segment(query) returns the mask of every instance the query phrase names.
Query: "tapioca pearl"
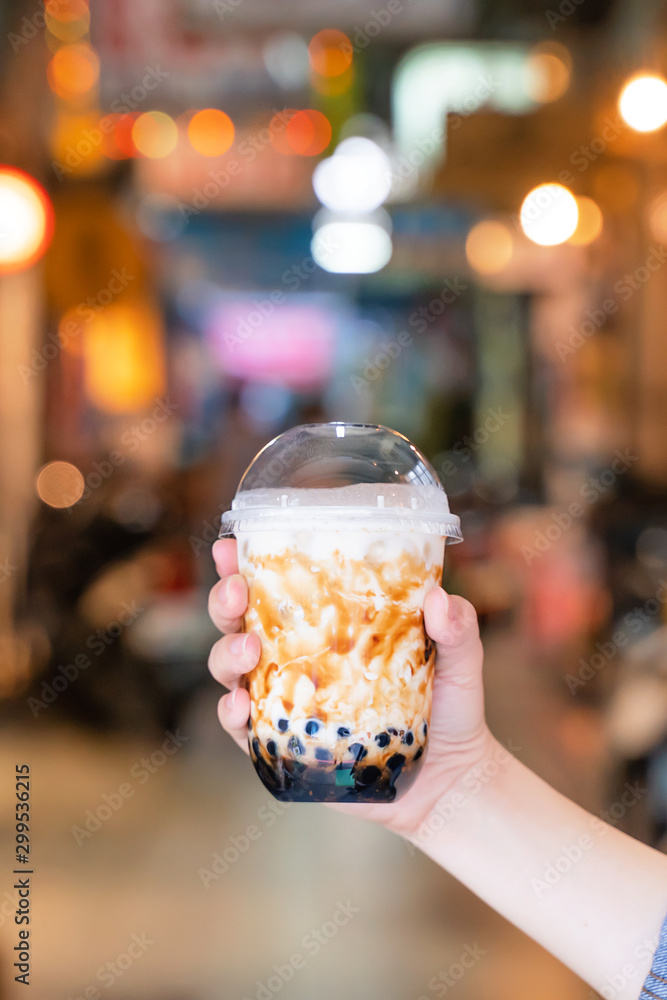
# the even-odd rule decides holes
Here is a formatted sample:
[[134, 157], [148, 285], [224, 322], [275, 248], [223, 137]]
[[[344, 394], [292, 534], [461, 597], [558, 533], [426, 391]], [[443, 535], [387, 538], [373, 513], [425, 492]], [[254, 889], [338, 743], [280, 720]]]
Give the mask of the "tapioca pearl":
[[392, 727], [388, 727], [387, 731], [390, 735], [395, 736], [399, 735], [398, 734], [398, 730], [396, 728]]
[[305, 731], [307, 735], [312, 736], [316, 735], [320, 728], [320, 723], [316, 720], [308, 720], [305, 725]]
[[366, 748], [360, 743], [353, 743], [348, 748], [350, 753], [354, 756], [357, 761], [359, 761], [366, 757], [368, 752]]
[[259, 741], [256, 736], [252, 741], [252, 748], [256, 756], [260, 757], [260, 745]]
[[387, 766], [390, 770], [394, 771], [400, 769], [406, 761], [406, 757], [400, 753], [396, 753], [390, 757], [387, 761]]
[[355, 776], [355, 783], [360, 786], [367, 787], [377, 782], [381, 775], [381, 770], [376, 766], [370, 765], [362, 768]]
[[305, 754], [305, 748], [301, 741], [296, 736], [292, 736], [288, 742], [288, 749], [296, 755], [301, 755], [301, 756]]
[[289, 724], [288, 720], [284, 718], [280, 718], [277, 723], [277, 727], [280, 732], [285, 732], [289, 729]]
[[333, 755], [328, 749], [321, 747], [316, 747], [314, 753], [315, 759], [322, 761], [333, 761]]
[[414, 736], [412, 732], [408, 730], [403, 737], [402, 742], [408, 746], [413, 744], [414, 740]]
[[247, 726], [248, 730], [251, 730], [253, 725], [251, 716], [250, 718], [249, 716], [247, 723]]
[[351, 735], [351, 731], [348, 727], [340, 726], [337, 730], [337, 736], [342, 739], [349, 737]]
[[419, 747], [413, 758], [416, 761], [420, 759], [423, 754], [423, 747]]
[[427, 734], [428, 730], [428, 724], [425, 720], [423, 723], [423, 732], [424, 738]]
[[391, 738], [388, 732], [384, 732], [375, 736], [375, 740], [379, 747], [383, 748], [389, 745]]
[[269, 740], [266, 745], [266, 749], [268, 753], [271, 757], [275, 757], [277, 753], [277, 743], [273, 740]]

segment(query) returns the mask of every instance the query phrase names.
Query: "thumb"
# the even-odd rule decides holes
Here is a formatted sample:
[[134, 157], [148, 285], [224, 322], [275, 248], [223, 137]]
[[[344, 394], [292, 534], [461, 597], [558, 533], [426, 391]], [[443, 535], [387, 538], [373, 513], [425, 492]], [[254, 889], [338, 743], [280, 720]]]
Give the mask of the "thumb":
[[481, 672], [483, 657], [476, 612], [471, 603], [459, 596], [449, 595], [439, 586], [428, 593], [425, 601], [424, 612], [426, 631], [437, 647], [436, 675], [444, 675], [447, 681], [466, 688], [481, 688]]

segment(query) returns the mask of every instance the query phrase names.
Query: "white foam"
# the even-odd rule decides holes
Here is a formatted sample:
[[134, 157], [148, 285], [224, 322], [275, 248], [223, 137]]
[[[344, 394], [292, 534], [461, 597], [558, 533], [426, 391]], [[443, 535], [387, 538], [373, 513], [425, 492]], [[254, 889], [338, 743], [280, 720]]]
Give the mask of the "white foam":
[[[312, 562], [310, 571], [314, 574], [318, 571], [318, 567], [331, 562], [335, 568], [338, 564], [342, 553], [346, 558], [361, 560], [370, 559], [374, 562], [397, 562], [407, 553], [423, 562], [427, 569], [436, 564], [442, 564], [445, 540], [441, 537], [409, 532], [387, 532], [324, 530], [297, 530], [268, 530], [244, 533], [239, 539], [238, 551], [240, 567], [250, 558], [260, 561], [267, 556], [283, 554], [293, 549], [300, 554], [307, 555]], [[253, 570], [256, 574], [263, 575], [264, 571], [260, 564]], [[383, 598], [379, 596], [376, 601], [383, 602]]]

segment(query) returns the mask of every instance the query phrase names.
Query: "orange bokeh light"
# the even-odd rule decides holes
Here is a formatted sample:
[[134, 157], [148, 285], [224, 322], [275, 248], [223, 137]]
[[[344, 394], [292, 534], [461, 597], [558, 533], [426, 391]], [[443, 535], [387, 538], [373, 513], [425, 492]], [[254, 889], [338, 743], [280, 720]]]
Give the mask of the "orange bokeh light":
[[53, 234], [54, 216], [52, 204], [43, 188], [35, 179], [25, 172], [12, 167], [0, 165], [0, 273], [22, 270], [28, 267], [41, 257], [50, 243]]
[[314, 71], [324, 77], [336, 77], [343, 73], [350, 67], [353, 57], [353, 47], [349, 38], [342, 32], [336, 29], [324, 29], [316, 34], [311, 40], [308, 47], [309, 60]]
[[84, 478], [80, 470], [71, 463], [64, 461], [53, 461], [43, 466], [38, 474], [35, 484], [36, 492], [42, 501], [55, 508], [66, 508], [74, 505], [83, 495], [85, 484]]
[[74, 19], [83, 15], [83, 12], [89, 10], [89, 4], [88, 0], [46, 0], [45, 5], [45, 13], [46, 17], [60, 21], [66, 21]]
[[61, 42], [76, 42], [88, 33], [90, 24], [90, 13], [87, 0], [60, 0], [56, 3], [51, 3], [47, 1], [45, 8], [45, 15], [46, 25], [50, 33]]
[[96, 408], [104, 412], [117, 414], [133, 412], [153, 403], [165, 390], [165, 369], [162, 325], [158, 312], [147, 302], [111, 303], [88, 321], [85, 327], [83, 339], [84, 385], [87, 397]]
[[178, 141], [178, 129], [173, 119], [167, 114], [157, 111], [151, 111], [140, 115], [134, 123], [132, 130], [132, 140], [138, 152], [149, 158], [163, 158], [173, 151]]
[[306, 156], [316, 156], [323, 152], [331, 142], [332, 134], [331, 125], [326, 117], [321, 112], [311, 109], [296, 111], [285, 127], [285, 137], [291, 153]]
[[191, 144], [196, 151], [205, 156], [214, 157], [223, 155], [231, 146], [234, 140], [234, 124], [226, 113], [217, 109], [205, 109], [195, 113], [188, 124], [188, 137]]
[[64, 45], [56, 51], [49, 64], [47, 71], [49, 86], [60, 97], [67, 100], [83, 97], [96, 85], [99, 75], [99, 57], [89, 44], [82, 44]]
[[139, 155], [132, 136], [135, 121], [139, 115], [128, 113], [111, 116], [117, 119], [111, 138], [113, 145], [117, 151], [116, 158], [129, 158]]

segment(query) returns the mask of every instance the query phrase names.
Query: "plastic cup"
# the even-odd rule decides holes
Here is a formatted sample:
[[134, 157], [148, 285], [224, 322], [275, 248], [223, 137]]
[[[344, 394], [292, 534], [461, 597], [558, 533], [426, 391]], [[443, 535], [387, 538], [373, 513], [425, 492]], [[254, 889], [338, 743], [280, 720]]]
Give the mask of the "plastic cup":
[[459, 518], [450, 513], [446, 494], [429, 462], [407, 438], [385, 427], [369, 424], [331, 423], [298, 426], [280, 435], [259, 452], [243, 476], [230, 511], [223, 514], [221, 534], [237, 537], [239, 570], [248, 583], [249, 603], [242, 628], [256, 633], [261, 641], [261, 661], [244, 680], [250, 695], [249, 750], [259, 777], [277, 799], [295, 801], [391, 802], [406, 792], [418, 775], [428, 744], [435, 650], [423, 627], [423, 602], [428, 591], [441, 582], [445, 544], [462, 540]]

